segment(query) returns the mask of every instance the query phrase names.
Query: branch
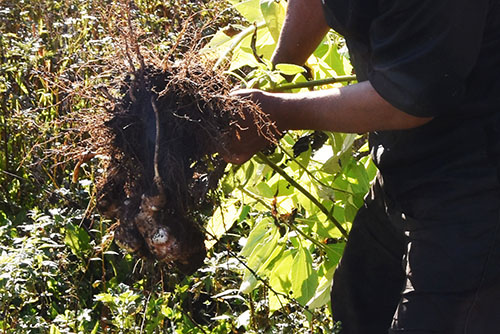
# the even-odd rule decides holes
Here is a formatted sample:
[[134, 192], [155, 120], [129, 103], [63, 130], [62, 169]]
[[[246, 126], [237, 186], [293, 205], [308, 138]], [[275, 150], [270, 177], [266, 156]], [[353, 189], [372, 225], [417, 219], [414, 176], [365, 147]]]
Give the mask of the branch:
[[287, 181], [298, 190], [303, 194], [317, 206], [327, 217], [339, 230], [346, 239], [348, 235], [348, 233], [342, 226], [331, 214], [323, 204], [319, 201], [308, 191], [292, 178], [281, 168], [275, 164], [263, 154], [260, 152], [256, 155], [275, 171], [279, 174]]

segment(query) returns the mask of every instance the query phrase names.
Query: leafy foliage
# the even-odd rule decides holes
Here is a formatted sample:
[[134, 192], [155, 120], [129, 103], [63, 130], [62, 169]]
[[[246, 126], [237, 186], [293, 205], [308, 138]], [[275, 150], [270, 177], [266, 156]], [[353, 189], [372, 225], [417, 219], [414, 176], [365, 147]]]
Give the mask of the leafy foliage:
[[[108, 84], [118, 73], [102, 73], [103, 63], [112, 61], [121, 31], [116, 28], [124, 17], [122, 3], [114, 1], [52, 0], [5, 0], [0, 5], [0, 308], [0, 329], [5, 333], [255, 333], [266, 332], [287, 333], [330, 332], [336, 328], [328, 316], [329, 289], [334, 269], [342, 252], [345, 238], [341, 229], [347, 231], [376, 171], [367, 156], [363, 136], [327, 133], [325, 146], [315, 145], [313, 132], [287, 133], [273, 153], [256, 157], [242, 166], [229, 168], [220, 188], [225, 200], [208, 223], [210, 253], [204, 267], [191, 277], [185, 277], [158, 263], [148, 263], [123, 253], [112, 242], [112, 225], [94, 213], [95, 193], [94, 182], [101, 169], [98, 158], [82, 163], [62, 154], [52, 154], [56, 150], [64, 152], [74, 146], [70, 129], [79, 123], [70, 116], [82, 110], [92, 111], [96, 97], [88, 95], [86, 88]], [[161, 55], [179, 58], [192, 41], [180, 37], [187, 21], [202, 31], [196, 43], [205, 44], [204, 53], [228, 63], [228, 75], [238, 78], [244, 86], [276, 90], [291, 78], [294, 83], [351, 74], [351, 70], [342, 38], [331, 32], [307, 62], [308, 69], [289, 64], [271, 65], [269, 59], [275, 46], [286, 8], [285, 1], [232, 0], [229, 10], [226, 2], [150, 1], [136, 0], [131, 12], [133, 20], [141, 30], [138, 38]]]
[[[365, 153], [366, 149], [362, 137], [351, 134], [330, 133], [325, 135], [326, 145], [315, 147], [314, 142], [306, 140], [316, 135], [309, 132], [303, 132], [299, 134], [287, 133], [272, 155], [261, 154], [244, 165], [233, 169], [222, 186], [229, 195], [227, 212], [241, 212], [238, 221], [246, 223], [250, 228], [250, 235], [240, 241], [244, 246], [239, 255], [246, 257], [248, 268], [244, 273], [240, 291], [246, 294], [265, 282], [265, 286], [269, 291], [269, 311], [274, 312], [284, 308], [292, 301], [310, 310], [327, 305], [333, 272], [342, 252], [346, 233], [375, 173], [375, 169]], [[229, 74], [241, 79], [245, 86], [271, 90], [277, 90], [286, 83], [286, 76], [293, 76], [292, 84], [307, 81], [306, 75], [313, 79], [322, 79], [351, 73], [349, 61], [340, 50], [343, 45], [342, 38], [331, 31], [306, 64], [309, 70], [292, 64], [279, 64], [274, 68], [269, 60], [277, 41], [286, 10], [284, 1], [266, 1], [250, 0], [241, 2], [231, 1], [241, 15], [253, 24], [248, 28], [241, 27], [239, 35], [230, 37], [221, 29], [204, 49], [207, 54], [219, 56], [219, 63], [230, 61]], [[299, 91], [307, 88], [292, 90]]]

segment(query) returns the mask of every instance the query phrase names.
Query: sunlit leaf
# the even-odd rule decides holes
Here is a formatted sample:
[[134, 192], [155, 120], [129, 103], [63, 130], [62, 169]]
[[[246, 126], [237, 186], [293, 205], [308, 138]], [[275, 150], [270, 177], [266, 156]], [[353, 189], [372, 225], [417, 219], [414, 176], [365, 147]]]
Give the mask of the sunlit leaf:
[[80, 227], [70, 223], [66, 225], [66, 232], [64, 240], [65, 244], [69, 246], [72, 252], [77, 256], [82, 257], [85, 253], [91, 249], [90, 242], [90, 237], [86, 231], [86, 230]]
[[[272, 259], [271, 255], [277, 256], [278, 255], [275, 251], [278, 243], [279, 238], [279, 234], [277, 229], [273, 224], [271, 229], [269, 229], [265, 236], [256, 246], [248, 257], [247, 262], [247, 266], [255, 272], [260, 274], [265, 268], [264, 264], [271, 258]], [[245, 271], [240, 289], [241, 292], [246, 292], [254, 288], [258, 283], [254, 274], [248, 270]]]
[[301, 66], [300, 66], [293, 64], [285, 64], [281, 63], [283, 64], [278, 64], [276, 65], [276, 69], [280, 71], [282, 73], [286, 75], [294, 75], [305, 72], [305, 69]]
[[251, 23], [256, 22], [263, 20], [263, 17], [261, 13], [258, 9], [260, 5], [260, 0], [248, 0], [244, 1], [232, 0], [228, 0], [234, 7], [245, 19]]
[[[275, 264], [272, 272], [270, 275], [269, 285], [277, 292], [288, 296], [292, 288], [292, 284], [290, 278], [290, 274], [294, 258], [290, 250], [286, 250]], [[287, 299], [282, 296], [271, 292], [269, 299], [269, 307], [271, 311], [277, 310], [287, 303]]]
[[218, 207], [207, 225], [206, 230], [209, 232], [207, 236], [208, 240], [205, 241], [205, 245], [207, 249], [210, 249], [217, 241], [221, 236], [233, 226], [234, 222], [238, 220], [239, 214], [239, 210], [235, 205], [235, 201], [229, 201]]
[[308, 302], [306, 305], [311, 310], [322, 306], [330, 302], [330, 292], [333, 278], [333, 274], [335, 270], [335, 267], [332, 267], [319, 281], [317, 288], [314, 295]]
[[265, 236], [270, 234], [270, 232], [274, 227], [273, 223], [272, 218], [264, 218], [254, 226], [249, 235], [244, 246], [240, 252], [240, 256], [248, 257], [256, 246], [260, 243]]
[[266, 22], [267, 27], [273, 38], [276, 43], [280, 35], [281, 30], [285, 17], [286, 12], [286, 8], [283, 0], [260, 0], [260, 9], [264, 18]]
[[292, 296], [304, 306], [314, 295], [318, 282], [317, 272], [312, 269], [312, 257], [308, 250], [300, 246], [299, 250], [294, 257], [291, 269], [291, 282]]

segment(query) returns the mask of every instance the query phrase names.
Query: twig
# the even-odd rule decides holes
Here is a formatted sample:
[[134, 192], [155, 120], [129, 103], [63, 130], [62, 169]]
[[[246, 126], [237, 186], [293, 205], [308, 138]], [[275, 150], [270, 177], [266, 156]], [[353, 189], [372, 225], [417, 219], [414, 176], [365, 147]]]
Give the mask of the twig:
[[308, 191], [292, 178], [281, 168], [275, 164], [263, 154], [260, 152], [256, 155], [267, 164], [275, 171], [281, 175], [282, 177], [303, 194], [317, 206], [327, 217], [339, 230], [346, 239], [348, 235], [348, 233], [342, 226], [331, 214], [324, 205], [320, 202]]
[[162, 66], [163, 69], [166, 70], [168, 69], [169, 61], [174, 52], [175, 51], [176, 51], [178, 46], [181, 40], [184, 36], [188, 27], [192, 20], [195, 14], [190, 15], [183, 24], [182, 29], [178, 34], [177, 38], [173, 46], [171, 46], [170, 50], [167, 55], [164, 59]]
[[319, 248], [324, 251], [326, 251], [325, 245], [321, 244], [320, 242], [304, 233], [291, 222], [287, 220], [286, 219], [285, 224], [288, 226], [293, 230], [301, 235], [302, 237], [311, 242]]
[[144, 331], [144, 325], [146, 321], [146, 316], [148, 308], [148, 305], [151, 297], [151, 293], [149, 293], [148, 297], [145, 301], [144, 311], [142, 320], [140, 330], [140, 334], [142, 334]]
[[138, 38], [136, 37], [133, 26], [131, 15], [131, 8], [132, 2], [129, 2], [127, 14], [127, 19], [130, 37], [132, 38], [134, 48], [140, 64], [140, 70], [143, 71], [145, 70], [145, 64], [144, 59], [140, 51], [138, 41], [137, 43]]
[[0, 170], [0, 172], [1, 172], [5, 174], [15, 178], [22, 181], [26, 181], [23, 178], [15, 174], [9, 172], [5, 170]]
[[256, 46], [257, 37], [257, 33], [258, 29], [254, 21], [253, 27], [254, 25], [254, 31], [252, 35], [250, 46], [254, 57], [259, 63], [265, 64], [265, 63], [262, 59], [257, 53]]

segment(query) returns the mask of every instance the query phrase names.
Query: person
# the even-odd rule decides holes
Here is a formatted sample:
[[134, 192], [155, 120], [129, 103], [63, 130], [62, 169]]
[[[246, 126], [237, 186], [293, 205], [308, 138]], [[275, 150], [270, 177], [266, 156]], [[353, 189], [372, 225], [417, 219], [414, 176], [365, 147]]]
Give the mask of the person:
[[[380, 172], [353, 223], [343, 256], [334, 275], [331, 297], [333, 318], [342, 324], [342, 333], [400, 333], [491, 334], [500, 332], [500, 83], [500, 0], [494, 0], [341, 0], [289, 0], [286, 17], [272, 62], [303, 65], [331, 27], [345, 36], [359, 83], [344, 87], [301, 93], [272, 93], [255, 90], [236, 90], [234, 95], [255, 100], [281, 131], [305, 129], [360, 133], [368, 132], [372, 157]], [[242, 120], [240, 126], [248, 128], [237, 138], [231, 138], [224, 156], [227, 161], [240, 165], [269, 144], [250, 123]]]

